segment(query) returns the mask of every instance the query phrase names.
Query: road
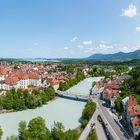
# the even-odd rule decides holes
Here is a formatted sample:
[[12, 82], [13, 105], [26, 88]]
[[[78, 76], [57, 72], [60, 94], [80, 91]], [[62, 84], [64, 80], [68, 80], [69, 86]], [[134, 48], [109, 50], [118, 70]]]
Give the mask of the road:
[[107, 126], [110, 132], [115, 140], [128, 140], [128, 137], [127, 139], [125, 135], [124, 137], [124, 132], [120, 127], [115, 121], [111, 115], [109, 113], [106, 108], [106, 107], [103, 106], [101, 101], [99, 101], [101, 100], [97, 98], [96, 101], [97, 105], [98, 103], [98, 108], [100, 112], [100, 114], [105, 120], [107, 124]]
[[128, 135], [124, 135], [125, 132], [123, 130], [120, 126], [117, 121], [115, 121], [114, 117], [111, 116], [107, 109], [107, 108], [102, 105], [102, 101], [98, 98], [100, 97], [95, 97], [97, 98], [92, 98], [92, 100], [96, 103], [97, 107], [96, 110], [91, 119], [79, 138], [79, 140], [86, 140], [91, 130], [91, 124], [95, 123], [94, 129], [95, 127], [97, 134], [99, 140], [107, 140], [105, 133], [102, 127], [97, 120], [98, 113], [99, 114], [100, 114], [103, 120], [106, 125], [106, 127], [109, 131], [111, 135], [113, 140], [127, 140], [130, 138], [126, 137]]
[[94, 128], [96, 129], [98, 140], [107, 140], [107, 138], [105, 132], [101, 123], [97, 120], [97, 116], [100, 114], [98, 110], [98, 108], [96, 112], [98, 112], [94, 115], [96, 115], [95, 126]]
[[98, 138], [98, 140], [107, 140], [106, 135], [101, 124], [98, 122], [97, 117], [99, 113], [98, 109], [97, 108], [90, 120], [85, 128], [80, 136], [78, 140], [86, 140], [91, 130], [91, 124], [95, 123], [95, 126], [94, 127], [96, 130]]

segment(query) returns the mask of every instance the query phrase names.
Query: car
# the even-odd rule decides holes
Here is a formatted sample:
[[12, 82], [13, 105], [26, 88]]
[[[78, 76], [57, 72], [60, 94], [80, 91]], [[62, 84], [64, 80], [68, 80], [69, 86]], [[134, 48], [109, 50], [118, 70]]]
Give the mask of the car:
[[98, 115], [97, 118], [98, 121], [102, 123], [103, 121], [100, 115]]

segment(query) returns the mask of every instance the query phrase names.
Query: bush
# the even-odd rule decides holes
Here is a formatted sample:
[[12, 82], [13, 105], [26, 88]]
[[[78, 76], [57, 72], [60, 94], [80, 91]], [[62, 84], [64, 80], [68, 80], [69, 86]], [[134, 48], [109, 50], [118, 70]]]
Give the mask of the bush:
[[55, 96], [55, 90], [51, 86], [47, 88], [46, 88], [44, 92], [40, 92], [39, 90], [34, 90], [31, 94], [27, 91], [29, 90], [22, 89], [18, 89], [18, 90], [13, 89], [9, 91], [8, 90], [5, 96], [1, 96], [0, 99], [0, 109], [13, 110], [17, 111], [22, 110], [29, 108], [30, 109], [35, 108], [42, 105], [42, 104], [46, 104], [48, 102], [46, 101], [52, 100]]
[[82, 122], [82, 128], [84, 129], [88, 123], [88, 120], [86, 119], [85, 118]]
[[87, 140], [98, 140], [97, 134], [95, 129], [93, 130], [92, 131], [89, 136]]
[[121, 113], [123, 110], [122, 103], [122, 99], [123, 98], [119, 97], [115, 100], [115, 108], [117, 112]]
[[84, 74], [80, 72], [77, 72], [77, 74], [75, 78], [69, 79], [65, 82], [64, 83], [60, 83], [59, 86], [59, 90], [64, 91], [68, 89], [76, 84], [85, 78]]
[[83, 108], [82, 117], [83, 121], [82, 122], [82, 128], [84, 128], [85, 127], [92, 116], [96, 109], [96, 103], [92, 102], [88, 102], [85, 106], [84, 110]]

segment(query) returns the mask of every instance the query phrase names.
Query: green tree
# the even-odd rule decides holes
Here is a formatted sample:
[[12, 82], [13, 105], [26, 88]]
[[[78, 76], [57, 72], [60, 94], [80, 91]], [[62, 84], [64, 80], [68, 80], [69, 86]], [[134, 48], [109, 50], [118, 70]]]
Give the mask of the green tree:
[[119, 74], [124, 73], [122, 72], [127, 72], [129, 70], [128, 66], [118, 65], [117, 65], [113, 67], [115, 71]]
[[86, 128], [85, 127], [92, 116], [96, 109], [96, 103], [89, 101], [85, 106], [84, 110], [83, 108], [82, 117], [82, 128]]
[[54, 122], [54, 126], [51, 131], [51, 137], [55, 140], [65, 140], [65, 136], [64, 129], [65, 131], [63, 124], [58, 122]]
[[9, 92], [11, 91], [7, 92], [5, 96], [3, 98], [3, 108], [8, 110], [13, 109], [13, 96], [11, 92]]
[[79, 135], [77, 130], [68, 130], [65, 134], [65, 140], [78, 140], [79, 136]]
[[83, 119], [82, 122], [82, 128], [84, 129], [88, 123], [88, 120], [87, 119]]
[[2, 128], [0, 126], [0, 140], [2, 138], [3, 132]]
[[84, 74], [79, 70], [78, 70], [75, 78], [71, 78], [66, 81], [67, 82], [61, 83], [59, 85], [59, 90], [64, 91], [68, 89], [76, 84], [85, 78]]
[[44, 91], [49, 100], [53, 99], [55, 96], [55, 91], [53, 87], [52, 86], [48, 86], [50, 87], [47, 87]]
[[7, 140], [18, 140], [18, 137], [13, 135], [9, 137], [7, 137]]
[[26, 108], [24, 100], [16, 93], [13, 95], [13, 109], [18, 110], [22, 110]]
[[29, 136], [30, 134], [29, 139], [42, 140], [49, 140], [49, 138], [50, 134], [48, 129], [47, 128], [45, 124], [45, 120], [41, 117], [38, 117], [33, 119], [29, 122], [28, 126]]
[[29, 95], [27, 99], [26, 100], [26, 101], [28, 108], [35, 108], [42, 105], [42, 101], [40, 95], [30, 94], [32, 95]]
[[92, 131], [89, 136], [87, 140], [98, 140], [97, 133], [96, 135], [96, 130], [95, 129], [93, 130]]
[[121, 113], [123, 108], [122, 107], [122, 99], [123, 98], [119, 97], [115, 100], [115, 109], [120, 113]]
[[47, 103], [49, 99], [45, 93], [46, 92], [41, 92], [40, 94], [42, 102], [42, 104], [47, 104]]
[[19, 124], [19, 128], [18, 129], [19, 135], [18, 136], [20, 140], [26, 140], [25, 135], [24, 137], [26, 129], [26, 125], [27, 125], [25, 121], [21, 121]]
[[3, 108], [3, 98], [1, 96], [0, 101], [0, 110], [4, 109]]
[[74, 67], [69, 65], [67, 67], [66, 65], [66, 70], [68, 74], [70, 73], [74, 73]]
[[84, 111], [83, 109], [82, 115], [83, 119], [85, 119], [89, 120], [95, 111], [96, 109], [96, 103], [92, 102], [88, 102], [85, 106]]

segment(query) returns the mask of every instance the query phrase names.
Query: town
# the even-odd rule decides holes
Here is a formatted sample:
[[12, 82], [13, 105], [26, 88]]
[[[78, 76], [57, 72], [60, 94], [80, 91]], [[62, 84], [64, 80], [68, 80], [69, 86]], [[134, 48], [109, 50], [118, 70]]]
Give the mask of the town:
[[[38, 63], [28, 62], [15, 62], [11, 64], [10, 62], [2, 61], [0, 67], [0, 85], [1, 113], [12, 111], [24, 110], [27, 108], [35, 108], [53, 99], [57, 96], [60, 98], [65, 98], [84, 101], [91, 101], [95, 102], [97, 107], [94, 111], [93, 116], [97, 116], [96, 120], [97, 119], [101, 118], [101, 127], [100, 129], [95, 127], [100, 123], [94, 120], [90, 121], [91, 114], [89, 118], [86, 123], [83, 120], [82, 125], [83, 131], [80, 136], [78, 140], [84, 140], [85, 135], [84, 132], [89, 124], [96, 124], [92, 127], [95, 129], [99, 140], [101, 139], [99, 134], [101, 130], [104, 131], [104, 137], [107, 139], [118, 139], [119, 136], [122, 139], [134, 139], [139, 136], [140, 132], [140, 128], [139, 123], [140, 122], [139, 115], [139, 105], [136, 99], [136, 96], [132, 94], [124, 95], [124, 87], [127, 81], [132, 78], [131, 73], [132, 69], [122, 65], [116, 66], [106, 66], [86, 64], [66, 64], [58, 62], [51, 63], [45, 62]], [[89, 96], [82, 95], [78, 95], [79, 93], [71, 94], [68, 92], [65, 93], [68, 89], [77, 84], [81, 81], [87, 78], [92, 76], [101, 77], [100, 80], [93, 81]], [[18, 102], [18, 98], [15, 99], [14, 94], [18, 94], [20, 92], [24, 94], [26, 93], [31, 96], [26, 95], [28, 98], [35, 95], [34, 99], [31, 99], [29, 102], [25, 100], [23, 105], [20, 105], [24, 102], [20, 102], [16, 105], [13, 100], [13, 105], [4, 104], [10, 102], [8, 96], [9, 90], [16, 103]], [[116, 127], [113, 131], [117, 131], [113, 133], [111, 129], [108, 124], [109, 124]], [[90, 128], [86, 135], [92, 133]], [[18, 95], [20, 100], [21, 97], [26, 98], [22, 95]], [[34, 100], [34, 104], [30, 104], [33, 100]], [[49, 88], [53, 91], [51, 93]], [[38, 96], [42, 99], [40, 101]], [[45, 101], [45, 95], [47, 99]], [[122, 129], [120, 132], [120, 128]]]
[[63, 0], [0, 0], [0, 140], [140, 140], [140, 16], [140, 0]]

